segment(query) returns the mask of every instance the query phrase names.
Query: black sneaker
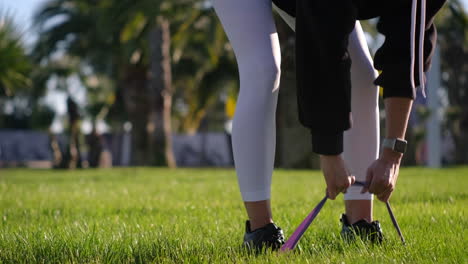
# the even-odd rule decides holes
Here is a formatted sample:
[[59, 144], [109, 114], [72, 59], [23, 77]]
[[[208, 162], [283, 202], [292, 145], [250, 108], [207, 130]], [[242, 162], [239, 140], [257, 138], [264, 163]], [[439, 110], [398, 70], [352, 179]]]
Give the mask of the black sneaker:
[[342, 225], [341, 235], [345, 240], [350, 241], [354, 240], [356, 236], [360, 236], [362, 240], [367, 240], [373, 242], [381, 243], [383, 240], [383, 236], [381, 227], [379, 221], [374, 221], [370, 223], [363, 219], [351, 225], [348, 220], [345, 214], [343, 214], [341, 219]]
[[282, 229], [273, 223], [268, 224], [261, 228], [251, 231], [250, 225], [250, 221], [246, 221], [246, 232], [244, 236], [244, 245], [249, 249], [254, 249], [260, 251], [264, 249], [270, 248], [273, 250], [278, 250], [285, 242], [284, 235]]

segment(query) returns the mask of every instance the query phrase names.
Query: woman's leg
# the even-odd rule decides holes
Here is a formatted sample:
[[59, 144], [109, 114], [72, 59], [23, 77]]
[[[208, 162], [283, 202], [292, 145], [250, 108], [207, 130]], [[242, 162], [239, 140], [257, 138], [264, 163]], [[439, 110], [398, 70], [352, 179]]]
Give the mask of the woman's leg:
[[[353, 175], [355, 176], [357, 181], [365, 182], [367, 169], [372, 162], [378, 158], [379, 148], [379, 119], [378, 96], [378, 87], [372, 83], [377, 75], [373, 67], [372, 59], [368, 50], [365, 37], [359, 22], [357, 22], [354, 30], [350, 36], [348, 49], [352, 60], [351, 74], [352, 82], [352, 100], [351, 104], [353, 119], [353, 127], [344, 133], [344, 157], [347, 165]], [[346, 214], [349, 222], [352, 224], [358, 220], [365, 219], [370, 222], [372, 221], [372, 195], [368, 193], [360, 194], [361, 187], [357, 186], [350, 187], [345, 195]]]
[[269, 205], [271, 181], [274, 163], [276, 133], [275, 126], [275, 117], [280, 75], [280, 65], [281, 57], [278, 37], [272, 14], [272, 7], [271, 0], [214, 0], [214, 7], [234, 50], [238, 64], [240, 79], [240, 90], [233, 125], [232, 137], [234, 160], [240, 189], [251, 223], [252, 230], [262, 227], [272, 221], [271, 210]]

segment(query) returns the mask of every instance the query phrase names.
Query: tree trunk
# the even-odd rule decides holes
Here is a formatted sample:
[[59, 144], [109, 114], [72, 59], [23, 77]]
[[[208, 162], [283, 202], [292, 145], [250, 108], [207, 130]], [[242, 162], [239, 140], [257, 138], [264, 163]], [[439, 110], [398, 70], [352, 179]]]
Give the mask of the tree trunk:
[[458, 121], [454, 123], [455, 128], [452, 130], [456, 133], [453, 133], [455, 145], [456, 146], [455, 151], [455, 164], [468, 164], [468, 110], [466, 113], [462, 113]]
[[149, 33], [151, 52], [151, 65], [149, 85], [150, 105], [150, 112], [148, 126], [148, 145], [150, 152], [155, 156], [154, 165], [163, 165], [164, 163], [171, 168], [176, 168], [176, 163], [172, 147], [172, 128], [171, 124], [172, 94], [173, 94], [172, 83], [170, 48], [171, 43], [170, 38], [170, 25], [168, 20], [162, 17], [157, 17], [158, 26]]
[[122, 96], [127, 114], [128, 114], [128, 118], [132, 125], [131, 139], [132, 143], [131, 151], [132, 155], [131, 160], [131, 165], [141, 166], [145, 165], [149, 165], [149, 160], [150, 160], [147, 140], [148, 142], [148, 134], [147, 130], [149, 117], [149, 101], [146, 86], [148, 80], [147, 75], [148, 70], [147, 67], [139, 66], [127, 66], [124, 73], [125, 75], [122, 85]]

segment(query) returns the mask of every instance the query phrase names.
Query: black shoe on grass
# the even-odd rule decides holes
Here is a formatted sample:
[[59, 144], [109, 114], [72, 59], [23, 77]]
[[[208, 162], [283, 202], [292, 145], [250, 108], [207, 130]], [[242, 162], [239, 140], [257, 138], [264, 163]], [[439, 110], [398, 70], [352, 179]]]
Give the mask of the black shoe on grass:
[[342, 225], [341, 235], [346, 241], [350, 241], [355, 240], [356, 236], [360, 236], [362, 240], [366, 241], [370, 241], [376, 243], [381, 243], [383, 240], [383, 235], [381, 227], [379, 221], [374, 221], [370, 223], [363, 219], [351, 225], [348, 220], [345, 214], [343, 214], [341, 219]]
[[244, 244], [248, 249], [253, 250], [261, 251], [270, 248], [273, 250], [278, 250], [285, 242], [284, 235], [282, 229], [273, 223], [268, 224], [261, 228], [252, 231], [250, 225], [250, 221], [246, 221], [246, 231], [244, 237]]

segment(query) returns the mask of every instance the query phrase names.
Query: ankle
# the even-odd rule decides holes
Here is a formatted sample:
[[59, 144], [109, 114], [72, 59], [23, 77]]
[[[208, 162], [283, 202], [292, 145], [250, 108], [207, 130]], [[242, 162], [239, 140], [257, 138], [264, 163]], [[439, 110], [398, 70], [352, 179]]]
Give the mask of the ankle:
[[370, 223], [372, 222], [372, 218], [371, 216], [355, 215], [346, 213], [346, 217], [350, 225], [351, 223], [351, 225], [361, 220], [365, 220], [366, 222]]
[[346, 202], [345, 200], [346, 211], [346, 215], [347, 219], [350, 224], [353, 224], [363, 219], [370, 223], [371, 222], [373, 221], [372, 216], [372, 201], [370, 200], [347, 200]]
[[270, 204], [270, 200], [262, 200], [264, 201], [244, 202], [250, 222], [251, 231], [265, 226], [270, 223], [273, 223], [271, 209]]
[[273, 220], [270, 218], [266, 219], [250, 219], [250, 227], [251, 231], [255, 231], [257, 229], [262, 228], [271, 223], [273, 223]]

